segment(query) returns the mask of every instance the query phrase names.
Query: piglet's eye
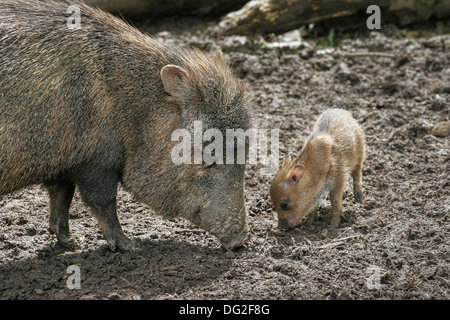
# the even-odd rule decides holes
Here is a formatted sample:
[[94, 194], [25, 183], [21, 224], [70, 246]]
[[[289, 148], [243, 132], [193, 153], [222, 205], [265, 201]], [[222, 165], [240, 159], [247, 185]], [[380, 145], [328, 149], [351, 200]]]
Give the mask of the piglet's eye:
[[281, 204], [281, 209], [284, 210], [288, 210], [289, 206], [289, 202], [287, 199], [285, 202], [284, 200]]

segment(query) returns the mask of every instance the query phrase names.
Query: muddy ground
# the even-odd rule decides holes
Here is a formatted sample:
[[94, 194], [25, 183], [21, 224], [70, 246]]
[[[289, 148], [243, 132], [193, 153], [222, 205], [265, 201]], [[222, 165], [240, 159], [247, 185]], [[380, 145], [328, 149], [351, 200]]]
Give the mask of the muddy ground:
[[[117, 214], [127, 235], [138, 240], [142, 250], [136, 253], [110, 252], [100, 233], [97, 223], [77, 194], [70, 211], [71, 230], [76, 241], [75, 251], [66, 251], [56, 243], [55, 237], [48, 232], [48, 195], [42, 187], [34, 186], [0, 198], [0, 299], [449, 299], [450, 279], [450, 181], [450, 159], [449, 138], [430, 135], [430, 128], [436, 123], [450, 119], [450, 38], [448, 34], [424, 38], [386, 37], [381, 32], [349, 38], [330, 48], [308, 47], [292, 50], [270, 49], [255, 40], [238, 38], [226, 39], [210, 39], [206, 34], [180, 37], [180, 41], [206, 47], [222, 46], [236, 73], [249, 83], [254, 128], [280, 129], [281, 156], [289, 152], [297, 153], [308, 135], [317, 116], [329, 107], [348, 109], [362, 125], [367, 135], [368, 156], [363, 168], [364, 198], [363, 204], [355, 203], [349, 183], [344, 201], [344, 219], [335, 231], [330, 232], [329, 200], [321, 201], [318, 222], [310, 226], [302, 225], [285, 233], [276, 228], [277, 220], [268, 195], [271, 176], [260, 175], [261, 165], [248, 165], [246, 175], [246, 205], [252, 238], [245, 246], [233, 252], [224, 253], [216, 239], [183, 219], [163, 220], [144, 205], [134, 201], [132, 196], [120, 190]], [[80, 289], [68, 290], [66, 268], [71, 265], [79, 265], [81, 273]], [[383, 52], [384, 56], [354, 52]]]

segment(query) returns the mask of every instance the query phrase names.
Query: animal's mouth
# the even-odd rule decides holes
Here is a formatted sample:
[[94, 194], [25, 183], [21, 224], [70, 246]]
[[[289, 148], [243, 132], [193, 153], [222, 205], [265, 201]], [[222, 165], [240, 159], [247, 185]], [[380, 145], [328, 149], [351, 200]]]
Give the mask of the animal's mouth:
[[[218, 235], [213, 232], [210, 234], [216, 235], [222, 243], [222, 247], [226, 250], [234, 250], [242, 246], [249, 241], [251, 237], [245, 228], [242, 232], [235, 237], [233, 236], [231, 240], [229, 239], [231, 238], [221, 239], [219, 234]], [[211, 233], [211, 230], [203, 223], [202, 219], [201, 214], [203, 210], [201, 206], [195, 210], [191, 216], [191, 221], [197, 226]]]
[[278, 228], [282, 231], [286, 231], [290, 229], [294, 228], [301, 223], [305, 222], [311, 213], [313, 211], [311, 211], [299, 219], [291, 218], [283, 218], [278, 221]]

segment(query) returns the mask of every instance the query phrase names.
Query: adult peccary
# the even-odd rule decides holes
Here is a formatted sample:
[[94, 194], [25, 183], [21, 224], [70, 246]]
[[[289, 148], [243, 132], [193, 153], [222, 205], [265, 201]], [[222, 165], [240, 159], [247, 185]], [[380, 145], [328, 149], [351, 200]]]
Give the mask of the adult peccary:
[[50, 228], [62, 245], [70, 245], [69, 221], [69, 208], [76, 185], [83, 200], [93, 211], [110, 248], [126, 251], [134, 248], [134, 244], [124, 235], [116, 213], [116, 197], [118, 181], [139, 200], [147, 204], [158, 213], [166, 217], [182, 216], [218, 237], [225, 248], [233, 248], [240, 245], [249, 238], [244, 205], [244, 164], [228, 165], [175, 165], [171, 159], [171, 149], [177, 142], [170, 141], [172, 132], [180, 128], [192, 129], [193, 121], [202, 121], [203, 129], [214, 128], [221, 130], [241, 128], [245, 131], [249, 124], [243, 85], [232, 73], [219, 52], [203, 53], [198, 50], [177, 47], [143, 34], [123, 21], [106, 13], [77, 2], [81, 15], [79, 28], [69, 28], [67, 20], [71, 15], [68, 2], [44, 1], [0, 0], [0, 194], [8, 193], [30, 185], [43, 183], [48, 189], [50, 198]]
[[362, 166], [366, 156], [366, 139], [363, 129], [348, 111], [340, 109], [329, 109], [321, 114], [314, 125], [313, 131], [297, 157], [287, 156], [273, 180], [270, 189], [270, 196], [278, 216], [278, 225], [280, 229], [286, 229], [294, 227], [306, 219], [309, 214], [312, 221], [317, 214], [316, 209], [320, 201], [329, 191], [330, 197], [332, 218], [331, 225], [336, 228], [341, 219], [343, 194], [346, 179], [349, 174], [353, 179], [354, 196], [357, 202], [362, 202]]

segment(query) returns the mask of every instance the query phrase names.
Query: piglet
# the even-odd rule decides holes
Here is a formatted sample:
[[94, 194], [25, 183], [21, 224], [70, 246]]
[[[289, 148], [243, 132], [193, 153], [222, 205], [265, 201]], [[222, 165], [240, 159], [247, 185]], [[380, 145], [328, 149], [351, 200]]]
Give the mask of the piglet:
[[314, 220], [319, 202], [329, 193], [331, 202], [331, 211], [332, 215], [331, 226], [336, 227], [341, 220], [343, 195], [346, 178], [350, 175], [353, 179], [353, 189], [356, 202], [362, 202], [362, 166], [366, 156], [366, 141], [364, 131], [350, 113], [341, 109], [329, 109], [321, 114], [315, 124], [312, 133], [296, 158], [289, 154], [285, 159], [270, 186], [270, 197], [278, 216], [278, 227], [283, 230], [295, 227], [309, 216], [310, 220]]

